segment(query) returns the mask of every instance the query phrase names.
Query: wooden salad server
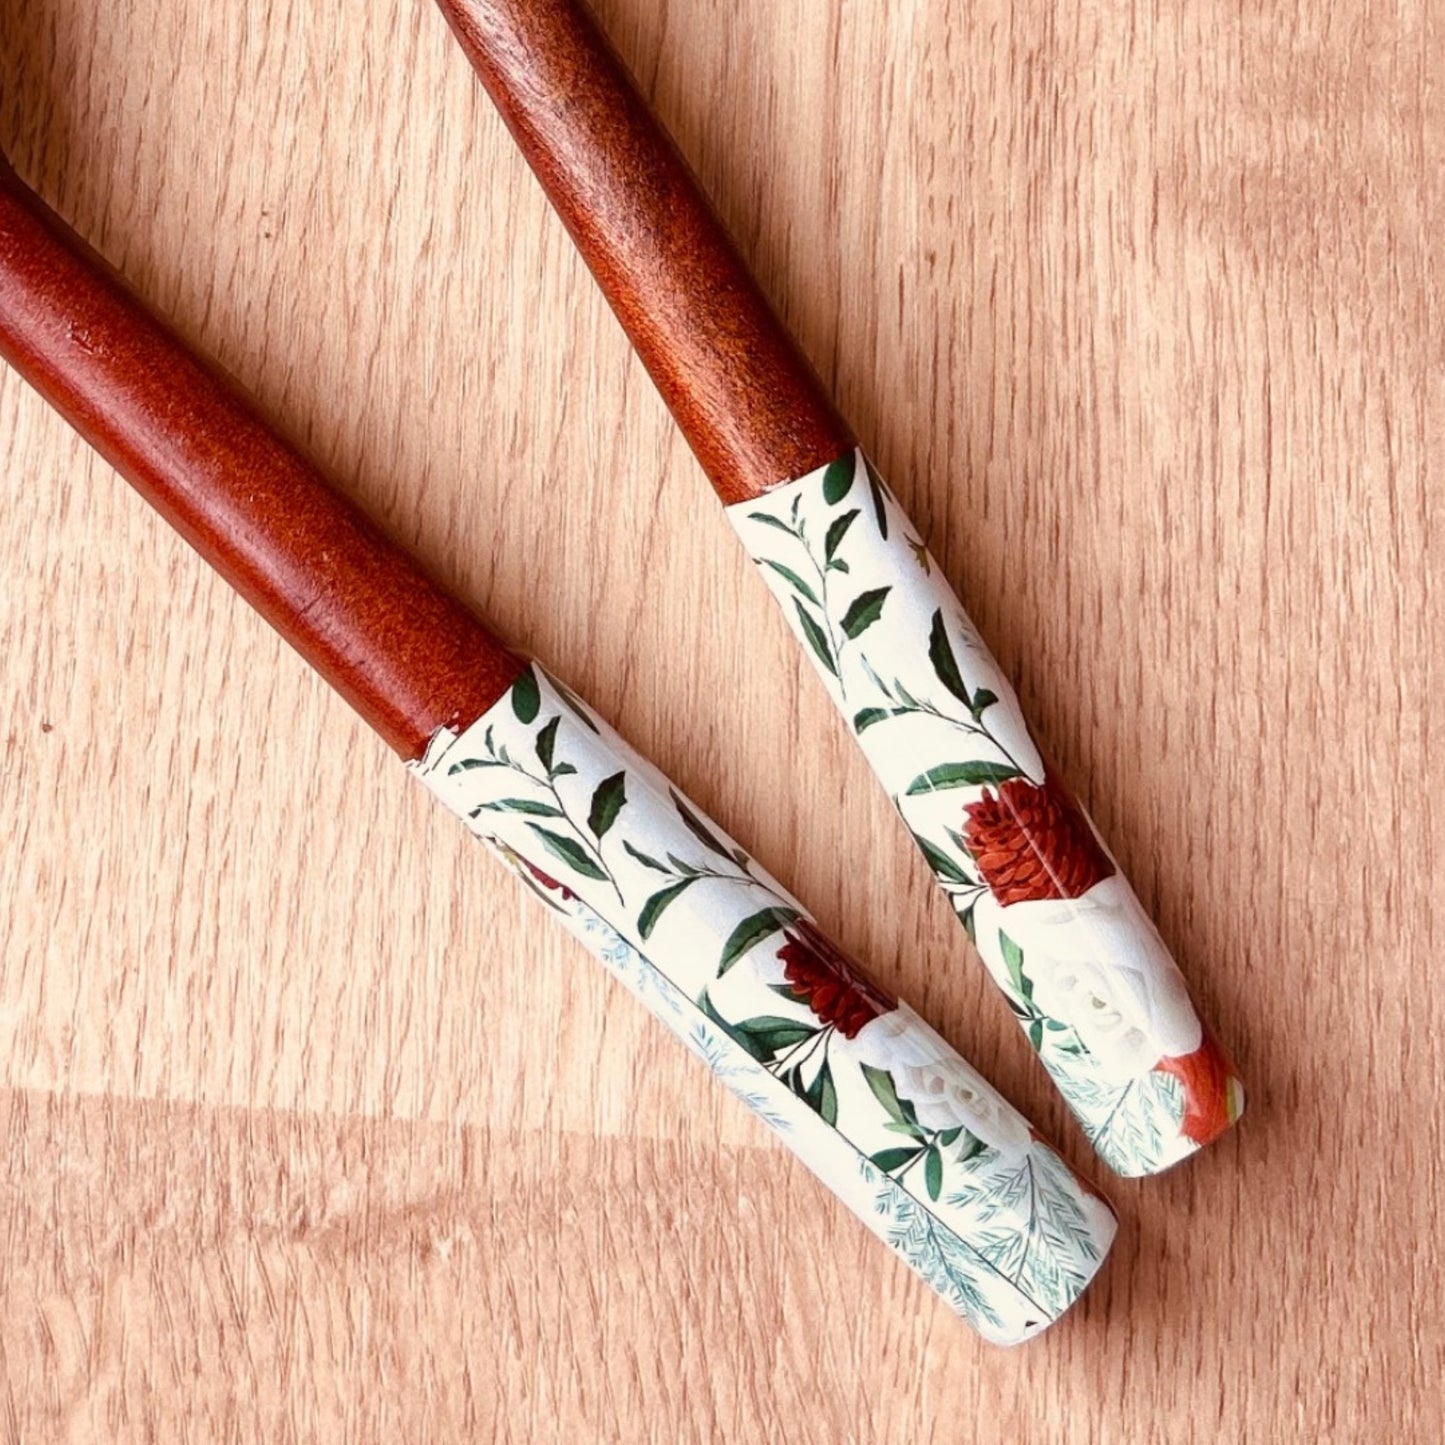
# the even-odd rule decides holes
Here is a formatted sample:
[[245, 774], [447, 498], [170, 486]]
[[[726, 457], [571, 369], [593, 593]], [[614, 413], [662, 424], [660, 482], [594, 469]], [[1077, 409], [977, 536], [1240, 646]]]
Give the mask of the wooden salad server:
[[277, 436], [234, 382], [191, 351], [0, 161], [0, 352], [358, 711], [450, 809], [788, 1144], [829, 1187], [991, 1342], [1014, 1343], [1037, 1333], [1066, 1311], [1100, 1267], [1117, 1228], [1111, 1210], [959, 1055], [914, 1012], [865, 976], [819, 930], [801, 905], [557, 679], [503, 647], [468, 608], [384, 536], [290, 443]]
[[896, 499], [880, 479], [753, 279], [689, 169], [580, 0], [438, 0], [464, 51], [592, 271], [726, 507], [729, 518], [1041, 1059], [1104, 1160], [1121, 1175], [1144, 1175], [1166, 1169], [1224, 1132], [1243, 1110], [1243, 1085], [1194, 1008], [1180, 973], [1111, 854], [1031, 736], [1012, 689]]

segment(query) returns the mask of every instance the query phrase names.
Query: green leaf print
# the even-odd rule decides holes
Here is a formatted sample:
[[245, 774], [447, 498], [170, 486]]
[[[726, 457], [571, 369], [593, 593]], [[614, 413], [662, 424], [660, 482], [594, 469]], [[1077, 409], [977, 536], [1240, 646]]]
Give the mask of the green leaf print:
[[805, 637], [815, 655], [828, 671], [837, 677], [838, 671], [829, 642], [821, 627], [795, 597], [794, 604]]
[[668, 886], [655, 893], [648, 899], [639, 916], [638, 923], [638, 930], [642, 940], [647, 940], [651, 935], [664, 911], [693, 884], [698, 880], [694, 877], [689, 877]]
[[830, 464], [825, 471], [823, 486], [824, 501], [830, 506], [835, 505], [843, 499], [852, 488], [856, 474], [857, 456], [856, 452], [850, 451], [847, 455]]
[[518, 814], [542, 817], [561, 818], [565, 816], [561, 809], [551, 804], [527, 799], [503, 799], [482, 804], [475, 810], [476, 814], [483, 811]]
[[890, 585], [864, 592], [849, 606], [842, 619], [842, 629], [850, 640], [855, 640], [881, 617], [884, 603], [891, 590]]
[[592, 832], [599, 840], [610, 830], [626, 800], [625, 771], [620, 771], [605, 779], [599, 784], [593, 795], [588, 821], [588, 825]]
[[951, 645], [948, 638], [942, 610], [938, 608], [933, 615], [929, 646], [929, 655], [936, 675], [948, 691], [966, 706], [972, 708], [972, 698], [963, 680]]
[[787, 566], [770, 559], [763, 559], [763, 564], [785, 579], [793, 589], [815, 605], [821, 605], [813, 588], [797, 573]]
[[1013, 765], [975, 760], [965, 762], [941, 764], [914, 779], [906, 790], [906, 796], [915, 796], [955, 788], [969, 786], [996, 785], [1021, 776], [1019, 769]]
[[558, 730], [560, 723], [560, 716], [551, 719], [538, 733], [535, 743], [536, 754], [542, 765], [550, 774], [553, 770], [553, 761]]
[[527, 824], [540, 838], [547, 850], [583, 877], [605, 882], [610, 881], [607, 874], [591, 859], [579, 843], [572, 839], [546, 829], [534, 823]]
[[913, 833], [914, 840], [925, 858], [931, 870], [939, 877], [954, 884], [965, 885], [973, 881], [966, 872], [940, 849], [921, 835]]
[[860, 733], [877, 723], [888, 719], [894, 713], [890, 709], [878, 707], [871, 707], [858, 711], [853, 720], [854, 733]]
[[738, 924], [725, 943], [720, 960], [717, 977], [721, 977], [746, 953], [770, 935], [780, 931], [800, 918], [800, 913], [790, 907], [772, 906], [751, 915]]
[[725, 844], [706, 825], [675, 790], [670, 789], [670, 795], [677, 811], [684, 824], [703, 845], [720, 857], [735, 861]]
[[925, 1183], [930, 1200], [937, 1201], [942, 1191], [943, 1163], [941, 1153], [936, 1146], [930, 1146], [925, 1163]]
[[757, 1062], [764, 1064], [771, 1062], [771, 1056], [763, 1042], [730, 1023], [717, 1011], [705, 989], [698, 1000], [698, 1005], [707, 1019]]
[[534, 721], [540, 709], [541, 699], [539, 685], [532, 669], [529, 665], [515, 682], [511, 691], [511, 699], [514, 712], [518, 720], [524, 724], [529, 724]]
[[624, 839], [623, 848], [631, 857], [644, 866], [664, 874], [669, 872], [666, 865], [635, 847], [629, 840]]
[[1024, 958], [1023, 951], [1015, 941], [1005, 933], [1000, 932], [999, 937], [1000, 951], [1015, 991], [1026, 1000], [1032, 1000], [1033, 988], [1032, 982], [1023, 971]]
[[780, 519], [763, 512], [748, 513], [749, 519], [767, 525], [783, 532], [790, 536], [796, 536], [794, 529]]
[[733, 1027], [758, 1041], [771, 1060], [781, 1052], [814, 1037], [818, 1030], [815, 1026], [779, 1016], [762, 1016], [737, 1023]]
[[826, 1058], [815, 1082], [818, 1094], [817, 1111], [827, 1125], [836, 1126], [838, 1115], [838, 1098], [830, 1064]]
[[870, 462], [865, 459], [865, 464], [874, 510], [876, 523], [880, 536], [885, 542], [888, 538], [888, 528], [887, 515], [884, 501], [885, 489], [881, 480]]
[[553, 687], [578, 720], [594, 733], [599, 733], [598, 725], [589, 714], [587, 707], [579, 696], [556, 678], [550, 678]]
[[924, 1151], [920, 1145], [883, 1150], [870, 1156], [870, 1161], [883, 1172], [889, 1174], [914, 1161]]
[[832, 561], [844, 538], [859, 514], [858, 510], [854, 509], [837, 518], [829, 527], [825, 537], [825, 560]]
[[892, 1075], [887, 1071], [864, 1064], [860, 1066], [866, 1082], [874, 1096], [893, 1120], [899, 1124], [912, 1125], [916, 1123], [911, 1107], [905, 1113], [905, 1107], [898, 1095]]

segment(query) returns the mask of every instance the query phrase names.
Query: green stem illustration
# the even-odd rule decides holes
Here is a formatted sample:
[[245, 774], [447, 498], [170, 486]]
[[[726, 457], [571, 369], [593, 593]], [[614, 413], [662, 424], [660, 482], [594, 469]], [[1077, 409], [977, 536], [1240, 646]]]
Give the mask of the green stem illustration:
[[896, 677], [892, 688], [888, 687], [878, 675], [869, 667], [874, 682], [890, 701], [889, 713], [892, 719], [912, 715], [925, 715], [972, 737], [980, 738], [999, 753], [1002, 758], [1022, 776], [1036, 783], [1040, 781], [1032, 778], [1029, 772], [1012, 752], [979, 717], [962, 718], [945, 711], [934, 704], [914, 697]]
[[821, 1044], [826, 1063], [828, 1045], [835, 1030], [834, 1026], [829, 1025], [793, 1045], [766, 1065], [769, 1072], [779, 1079], [793, 1067], [800, 1068], [811, 1059]]

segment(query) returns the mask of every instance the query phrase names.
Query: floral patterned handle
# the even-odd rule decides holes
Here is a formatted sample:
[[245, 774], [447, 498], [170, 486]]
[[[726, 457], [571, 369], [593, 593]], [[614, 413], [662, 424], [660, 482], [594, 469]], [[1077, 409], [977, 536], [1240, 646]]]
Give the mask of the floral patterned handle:
[[861, 452], [855, 452], [791, 484], [728, 508], [729, 516], [1025, 1031], [1102, 1158], [1121, 1175], [1138, 1176], [1164, 1170], [1223, 1132], [1243, 1111], [1243, 1086], [1196, 1013], [1176, 965], [1089, 820], [1039, 754], [1013, 692], [902, 509]]
[[870, 981], [824, 937], [798, 903], [561, 684], [533, 664], [502, 699], [460, 735], [444, 729], [413, 769], [437, 796], [506, 859], [522, 879], [874, 1231], [990, 1341], [1009, 1345], [1036, 1334], [1065, 1312], [1099, 1268], [1115, 1233], [1115, 1217], [1012, 1108], [919, 1017]]

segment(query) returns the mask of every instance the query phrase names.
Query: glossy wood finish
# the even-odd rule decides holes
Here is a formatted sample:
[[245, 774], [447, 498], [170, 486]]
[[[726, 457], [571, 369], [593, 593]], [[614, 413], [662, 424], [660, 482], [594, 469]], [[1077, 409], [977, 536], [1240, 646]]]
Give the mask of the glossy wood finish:
[[[767, 1131], [716, 1088], [420, 787], [394, 786], [376, 738], [10, 369], [0, 364], [0, 707], [0, 958], [0, 1440], [385, 1445], [841, 1445], [1348, 1445], [1445, 1440], [1439, 1281], [1445, 1274], [1445, 874], [1442, 593], [1441, 174], [1440, 6], [1414, 0], [1232, 6], [814, 0], [597, 0], [599, 17], [912, 512], [1188, 970], [1255, 1092], [1248, 1123], [1179, 1172], [1112, 1189], [1125, 1223], [1100, 1291], [1034, 1347], [988, 1351], [795, 1167], [778, 1179]], [[937, 968], [964, 949], [957, 925], [728, 528], [673, 423], [432, 3], [130, 0], [104, 25], [92, 0], [0, 6], [0, 135], [25, 176], [358, 497], [509, 638], [538, 652], [816, 908], [829, 930], [929, 1013], [1097, 1181], [1106, 1178], [981, 970]]]
[[682, 157], [585, 6], [575, 0], [438, 0], [493, 101], [567, 228], [721, 498], [728, 503], [745, 500], [834, 460], [855, 442], [796, 343], [778, 319]]
[[[438, 0], [470, 60], [726, 502], [745, 500], [805, 475], [781, 448], [795, 394], [804, 419], [835, 415], [800, 354], [788, 344], [702, 191], [581, 0]], [[1202, 1027], [1183, 980], [1144, 914], [1104, 944], [1105, 928], [1081, 905], [1066, 910], [1056, 931], [1024, 941], [1021, 966], [997, 954], [1000, 929], [981, 935], [986, 966], [1000, 980], [1030, 969], [1053, 1016], [1039, 1013], [1031, 991], [1009, 998], [1066, 1096], [1103, 1085], [1101, 1053], [1124, 1036], [1134, 1039], [1121, 1055], [1133, 1098], [1154, 1098], [1159, 1075], [1179, 1070], [1187, 1095], [1188, 1135], [1196, 1146], [1215, 1139], [1238, 1117], [1246, 1087]], [[822, 597], [767, 551], [768, 537], [744, 534], [748, 554], [764, 558], [805, 657], [816, 665], [849, 727], [877, 761], [892, 749], [854, 719], [897, 716], [890, 704], [910, 697], [879, 682], [864, 710], [846, 691], [849, 670], [868, 689], [888, 665], [880, 656], [844, 660], [828, 637], [856, 637], [842, 608], [827, 626], [827, 575], [818, 557], [807, 558]], [[1181, 1120], [1172, 1096], [1154, 1112], [1162, 1127], [1136, 1130], [1134, 1109], [1120, 1110], [1120, 1097], [1097, 1094], [1081, 1113], [1102, 1157], [1127, 1176], [1153, 1174], [1176, 1162]], [[852, 593], [858, 606], [872, 598], [872, 616], [855, 618], [860, 630], [878, 619], [886, 596], [891, 617], [919, 578], [919, 557], [900, 540], [907, 512], [896, 517], [891, 551], [875, 484], [880, 546], [868, 594]], [[907, 815], [903, 796], [957, 787], [959, 723], [944, 723], [937, 753], [915, 761], [900, 752], [884, 763], [881, 775]], [[945, 891], [979, 875], [980, 854], [961, 845], [957, 814], [933, 813], [958, 801], [919, 800], [931, 817], [923, 833], [909, 824]], [[1011, 835], [1033, 868], [1046, 873], [1058, 866], [1055, 841], [1010, 803]], [[910, 606], [918, 616], [973, 632], [946, 579], [936, 576]], [[911, 686], [940, 672], [925, 624], [897, 641], [920, 669]], [[832, 553], [858, 511], [813, 519], [814, 536], [827, 538], [827, 571], [849, 564]], [[1048, 988], [1038, 950], [1066, 950], [1073, 960], [1056, 990]], [[976, 788], [1010, 756], [992, 736], [975, 762], [986, 771], [968, 780]], [[813, 460], [815, 496], [843, 450], [837, 435]], [[728, 447], [734, 434], [758, 445], [751, 467]], [[1052, 1043], [1076, 1028], [1101, 1054]], [[1027, 724], [1009, 699], [1004, 704], [1032, 754]], [[975, 686], [994, 673], [982, 642]], [[1110, 885], [1138, 913], [1131, 887], [1121, 879]], [[765, 519], [774, 529], [794, 530], [782, 510]], [[1101, 1016], [1119, 1026], [1114, 1034], [1089, 1032]], [[754, 508], [738, 507], [731, 519], [744, 528]], [[791, 499], [792, 524], [806, 503], [801, 493]], [[1081, 833], [1092, 837], [1087, 819], [1073, 810]], [[999, 676], [989, 700], [1010, 692]], [[791, 541], [808, 549], [801, 523]], [[961, 679], [949, 689], [967, 702]], [[977, 705], [965, 732], [981, 724]], [[848, 83], [866, 86], [866, 70]], [[1158, 1032], [1167, 1014], [1176, 1027]]]
[[353, 706], [404, 758], [418, 757], [437, 728], [469, 724], [503, 694], [522, 666], [461, 602], [436, 584], [412, 557], [381, 534], [294, 445], [277, 435], [230, 377], [192, 353], [7, 165], [0, 161], [0, 351]]

